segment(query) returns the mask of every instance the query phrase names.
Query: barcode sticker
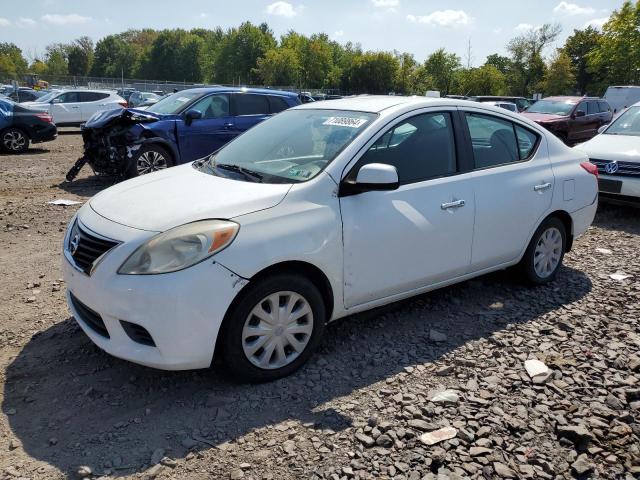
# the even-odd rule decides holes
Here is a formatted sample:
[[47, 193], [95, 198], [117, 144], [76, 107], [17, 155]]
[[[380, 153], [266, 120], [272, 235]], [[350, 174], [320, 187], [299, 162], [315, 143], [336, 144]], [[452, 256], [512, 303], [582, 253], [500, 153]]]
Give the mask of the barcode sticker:
[[322, 124], [324, 125], [339, 126], [344, 127], [355, 128], [359, 128], [367, 122], [366, 119], [347, 117], [331, 117]]

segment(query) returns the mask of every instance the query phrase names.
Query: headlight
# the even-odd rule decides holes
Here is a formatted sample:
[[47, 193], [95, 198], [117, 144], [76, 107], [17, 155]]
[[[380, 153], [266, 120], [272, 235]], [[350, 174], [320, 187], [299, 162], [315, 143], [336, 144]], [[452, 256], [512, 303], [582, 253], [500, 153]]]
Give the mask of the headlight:
[[187, 268], [204, 260], [227, 247], [234, 239], [239, 229], [239, 225], [235, 222], [220, 220], [204, 220], [180, 226], [157, 235], [138, 248], [123, 264], [118, 270], [118, 274], [140, 275], [170, 273]]

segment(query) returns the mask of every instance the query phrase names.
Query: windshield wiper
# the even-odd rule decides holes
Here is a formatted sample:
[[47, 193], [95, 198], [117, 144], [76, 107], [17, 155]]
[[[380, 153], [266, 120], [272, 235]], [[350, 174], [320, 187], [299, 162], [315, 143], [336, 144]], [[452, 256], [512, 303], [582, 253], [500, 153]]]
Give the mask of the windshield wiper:
[[235, 172], [242, 174], [245, 178], [259, 182], [261, 182], [263, 178], [263, 175], [259, 173], [249, 169], [247, 169], [238, 165], [228, 164], [217, 164], [216, 162], [215, 167], [230, 171]]

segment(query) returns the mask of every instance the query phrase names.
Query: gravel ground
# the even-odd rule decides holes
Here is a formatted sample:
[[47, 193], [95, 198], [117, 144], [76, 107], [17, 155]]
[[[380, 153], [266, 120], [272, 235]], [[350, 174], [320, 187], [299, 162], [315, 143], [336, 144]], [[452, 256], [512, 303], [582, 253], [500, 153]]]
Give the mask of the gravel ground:
[[[77, 208], [46, 205], [47, 201], [62, 198], [84, 201], [110, 182], [90, 176], [87, 168], [71, 186], [59, 183], [82, 149], [78, 131], [63, 131], [58, 139], [20, 156], [0, 156], [0, 273], [0, 347], [2, 414], [0, 418], [0, 478], [52, 479], [86, 477], [279, 479], [400, 479], [519, 478], [542, 479], [587, 478], [631, 479], [640, 477], [640, 218], [638, 210], [602, 205], [593, 227], [576, 243], [555, 283], [534, 290], [521, 285], [510, 271], [492, 274], [330, 325], [321, 348], [306, 367], [289, 378], [258, 386], [233, 384], [221, 370], [171, 373], [156, 371], [111, 358], [94, 346], [75, 324], [66, 307], [60, 269], [60, 246], [65, 226]], [[614, 272], [627, 278], [612, 279]]]

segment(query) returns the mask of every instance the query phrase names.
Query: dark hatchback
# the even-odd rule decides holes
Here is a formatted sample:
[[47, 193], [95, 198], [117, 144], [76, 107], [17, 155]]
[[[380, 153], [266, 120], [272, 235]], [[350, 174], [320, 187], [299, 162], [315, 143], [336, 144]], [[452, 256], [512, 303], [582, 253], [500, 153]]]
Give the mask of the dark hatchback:
[[186, 163], [207, 156], [250, 128], [271, 116], [301, 103], [296, 93], [273, 90], [223, 87], [185, 89], [168, 96], [145, 110], [128, 109], [99, 112], [89, 119], [83, 127], [84, 155], [68, 173], [67, 179], [72, 180], [86, 161], [98, 173], [132, 177], [179, 164]]
[[29, 109], [7, 99], [0, 99], [0, 147], [3, 151], [11, 153], [22, 153], [28, 149], [30, 143], [39, 143], [54, 140], [57, 136], [57, 129], [51, 117], [48, 113]]
[[550, 131], [562, 140], [565, 144], [572, 145], [593, 138], [598, 132], [599, 128], [610, 123], [613, 117], [612, 109], [606, 100], [593, 97], [556, 96], [539, 100], [522, 114]]

